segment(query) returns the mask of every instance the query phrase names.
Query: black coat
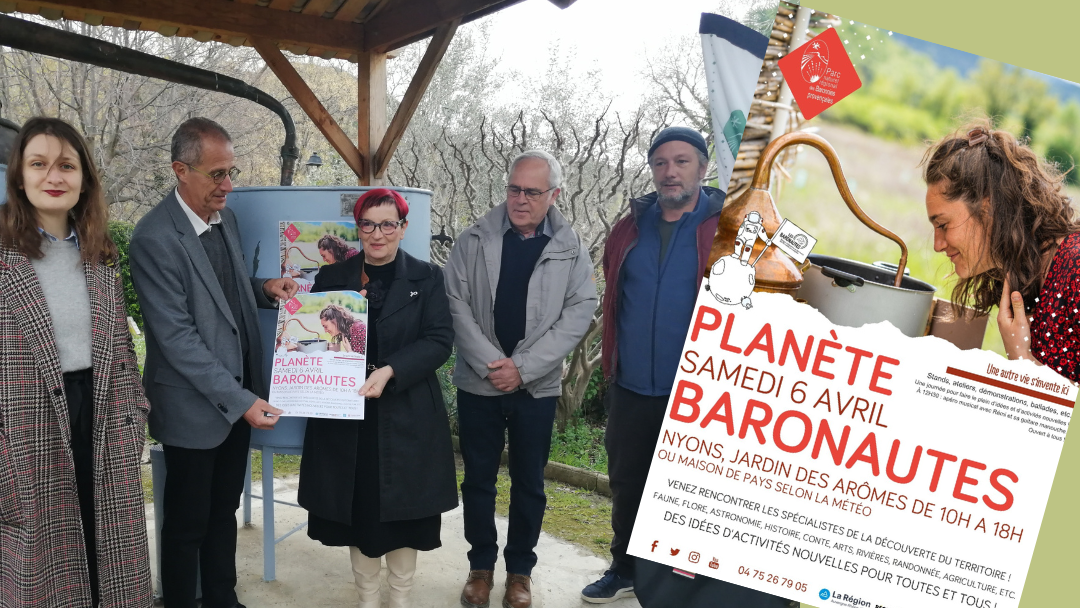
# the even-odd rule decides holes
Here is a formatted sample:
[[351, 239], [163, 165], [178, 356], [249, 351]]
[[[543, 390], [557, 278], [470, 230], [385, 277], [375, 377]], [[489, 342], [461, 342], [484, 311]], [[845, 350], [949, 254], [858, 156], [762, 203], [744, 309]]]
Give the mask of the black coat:
[[[385, 387], [379, 400], [379, 466], [381, 522], [417, 519], [449, 511], [458, 505], [454, 459], [448, 417], [435, 371], [450, 358], [454, 334], [442, 269], [399, 250], [395, 259], [395, 278], [387, 291], [380, 318], [376, 321], [379, 361], [369, 361], [379, 367], [391, 365], [395, 374]], [[298, 495], [298, 504], [318, 516], [343, 523], [352, 523], [355, 466], [373, 466], [377, 463], [356, 463], [359, 421], [310, 418], [307, 423]], [[321, 268], [311, 291], [360, 291], [363, 254]]]

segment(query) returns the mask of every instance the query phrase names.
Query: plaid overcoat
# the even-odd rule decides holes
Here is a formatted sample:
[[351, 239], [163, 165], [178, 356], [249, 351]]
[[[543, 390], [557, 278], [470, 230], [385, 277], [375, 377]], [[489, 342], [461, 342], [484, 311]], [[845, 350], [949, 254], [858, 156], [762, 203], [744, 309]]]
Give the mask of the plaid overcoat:
[[[50, 315], [34, 269], [24, 255], [0, 245], [0, 608], [90, 608], [91, 602], [82, 528], [70, 443], [70, 427], [63, 381]], [[143, 394], [131, 338], [127, 326], [121, 285], [117, 268], [99, 263], [85, 265], [92, 318], [94, 485], [101, 608], [151, 607], [152, 593], [140, 465], [148, 406]]]

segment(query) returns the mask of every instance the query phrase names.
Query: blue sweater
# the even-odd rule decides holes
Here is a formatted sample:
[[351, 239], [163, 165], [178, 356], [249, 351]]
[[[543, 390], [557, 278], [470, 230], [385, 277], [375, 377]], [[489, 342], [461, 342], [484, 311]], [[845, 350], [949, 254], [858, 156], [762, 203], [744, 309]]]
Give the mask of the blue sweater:
[[708, 208], [708, 197], [702, 190], [693, 211], [684, 214], [674, 228], [664, 260], [660, 263], [659, 205], [653, 204], [638, 217], [639, 238], [622, 265], [617, 320], [618, 366], [616, 380], [620, 386], [642, 395], [661, 396], [670, 394], [688, 328], [691, 322], [697, 294], [698, 253], [696, 231], [700, 223], [706, 219]]

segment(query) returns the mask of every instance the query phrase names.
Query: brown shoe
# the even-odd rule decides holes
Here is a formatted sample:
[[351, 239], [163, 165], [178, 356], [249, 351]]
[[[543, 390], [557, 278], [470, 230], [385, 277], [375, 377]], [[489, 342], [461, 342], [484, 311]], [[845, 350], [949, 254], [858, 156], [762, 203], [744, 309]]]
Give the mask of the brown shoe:
[[503, 608], [531, 608], [531, 580], [529, 576], [518, 574], [508, 574], [505, 585], [507, 586], [502, 604]]
[[467, 608], [488, 608], [490, 591], [493, 587], [493, 571], [489, 570], [471, 570], [469, 574], [461, 594], [460, 601], [461, 605]]

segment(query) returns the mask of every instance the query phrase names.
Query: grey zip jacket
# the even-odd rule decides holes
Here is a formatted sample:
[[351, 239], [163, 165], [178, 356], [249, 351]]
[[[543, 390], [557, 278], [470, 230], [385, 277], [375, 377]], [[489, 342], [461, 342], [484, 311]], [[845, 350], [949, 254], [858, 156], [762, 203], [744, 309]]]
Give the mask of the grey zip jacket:
[[[529, 281], [526, 308], [525, 338], [517, 344], [511, 358], [520, 373], [523, 388], [536, 398], [560, 395], [564, 361], [588, 330], [598, 301], [592, 263], [588, 250], [564, 216], [552, 204], [546, 217], [553, 235], [541, 254]], [[444, 270], [458, 353], [452, 381], [460, 389], [476, 395], [491, 396], [504, 394], [487, 380], [489, 363], [506, 358], [496, 337], [494, 327], [494, 301], [500, 275], [506, 205], [504, 201], [458, 236]]]

